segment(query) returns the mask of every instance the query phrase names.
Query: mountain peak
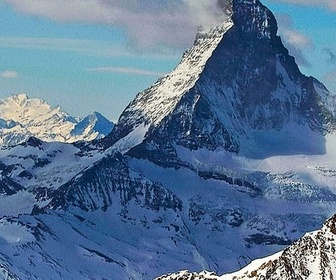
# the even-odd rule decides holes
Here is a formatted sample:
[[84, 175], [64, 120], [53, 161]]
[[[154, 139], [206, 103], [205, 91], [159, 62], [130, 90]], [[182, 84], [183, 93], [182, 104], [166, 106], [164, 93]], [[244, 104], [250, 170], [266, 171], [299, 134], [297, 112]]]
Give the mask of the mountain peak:
[[[336, 120], [334, 111], [330, 111], [328, 104], [335, 103], [335, 98], [313, 78], [303, 76], [294, 60], [277, 35], [277, 22], [271, 11], [257, 0], [232, 0], [232, 14], [219, 26], [206, 33], [199, 33], [192, 48], [184, 54], [180, 63], [171, 73], [160, 79], [152, 86], [140, 94], [132, 101], [121, 115], [113, 134], [107, 140], [109, 146], [125, 137], [132, 140], [133, 146], [139, 145], [147, 138], [149, 143], [155, 141], [157, 145], [181, 145], [190, 149], [207, 148], [211, 150], [219, 148], [253, 157], [278, 154], [307, 153], [324, 153], [324, 134], [335, 129]], [[303, 139], [302, 134], [314, 138], [316, 144], [312, 145]]]
[[258, 0], [253, 0], [249, 1], [243, 0], [232, 0], [232, 19], [236, 27], [238, 27], [244, 32], [253, 34], [253, 36], [269, 38], [276, 36], [277, 30], [277, 25], [276, 20], [274, 16], [270, 10], [266, 7]]
[[24, 93], [18, 93], [20, 94], [15, 94], [10, 96], [8, 99], [10, 99], [15, 100], [20, 102], [25, 101], [30, 98], [28, 96], [28, 95]]
[[334, 279], [336, 272], [335, 244], [336, 230], [336, 215], [335, 215], [326, 221], [321, 229], [314, 232], [311, 232], [306, 234], [296, 242], [281, 252], [269, 257], [255, 261], [240, 271], [232, 274], [224, 275], [218, 278], [222, 280], [235, 279], [282, 279], [286, 280], [293, 279]]
[[2, 99], [0, 104], [7, 103], [15, 104], [20, 107], [25, 106], [26, 103], [29, 98], [26, 93], [20, 93], [18, 94], [14, 94], [9, 96], [9, 97]]
[[308, 233], [284, 250], [266, 258], [256, 260], [244, 268], [239, 271], [221, 276], [211, 273], [205, 271], [200, 273], [191, 273], [187, 271], [182, 271], [159, 277], [154, 280], [177, 280], [181, 279], [210, 280], [230, 280], [234, 279], [238, 280], [279, 279], [285, 280], [300, 279], [334, 279], [336, 272], [335, 244], [336, 230], [336, 214], [326, 221], [320, 230]]
[[[268, 38], [275, 37], [278, 29], [276, 20], [274, 16], [271, 11], [258, 0], [249, 1], [241, 0], [225, 0], [223, 1], [218, 1], [217, 4], [223, 13], [223, 18], [227, 20], [228, 18], [231, 19], [234, 24], [235, 28], [239, 29], [243, 32], [252, 34], [252, 36], [257, 36], [260, 38]], [[198, 32], [200, 34], [205, 34], [207, 31], [203, 29], [203, 26], [200, 26]]]
[[[81, 120], [76, 124], [71, 132], [72, 137], [73, 136], [85, 134], [91, 135], [95, 135], [95, 139], [98, 139], [103, 137], [109, 134], [113, 128], [114, 124], [99, 113], [95, 111]], [[91, 136], [92, 139], [84, 139], [87, 140], [94, 140]]]

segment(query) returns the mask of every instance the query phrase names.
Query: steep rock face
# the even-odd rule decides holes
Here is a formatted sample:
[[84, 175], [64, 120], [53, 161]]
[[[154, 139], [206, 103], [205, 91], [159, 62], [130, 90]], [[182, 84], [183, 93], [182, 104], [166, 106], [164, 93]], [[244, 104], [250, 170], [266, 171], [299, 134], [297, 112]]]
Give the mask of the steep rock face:
[[210, 33], [199, 34], [196, 39], [194, 45], [189, 51], [185, 52], [179, 65], [168, 75], [160, 79], [152, 86], [143, 92], [138, 94], [134, 101], [129, 104], [120, 117], [113, 133], [105, 140], [105, 144], [110, 145], [127, 136], [134, 134], [138, 127], [145, 126], [146, 130], [143, 134], [146, 134], [147, 130], [156, 127], [166, 118], [173, 113], [179, 102], [188, 91], [194, 86], [203, 70], [206, 62], [223, 37], [226, 31], [231, 28], [233, 24], [229, 17], [222, 25], [214, 29]]
[[[181, 62], [173, 72], [160, 80], [153, 86], [137, 96], [133, 102], [126, 108], [113, 132], [106, 142], [109, 146], [125, 137], [132, 138], [136, 129], [141, 126], [147, 127], [141, 136], [137, 135], [139, 141], [134, 141], [134, 146], [141, 144], [132, 154], [143, 157], [145, 153], [169, 156], [175, 143], [194, 150], [201, 148], [213, 150], [219, 148], [249, 156], [256, 156], [262, 149], [265, 154], [290, 153], [321, 153], [325, 151], [323, 135], [335, 129], [335, 111], [330, 104], [335, 104], [335, 98], [315, 79], [302, 74], [277, 35], [277, 23], [272, 13], [258, 1], [249, 1], [233, 0], [232, 5], [232, 13], [222, 25], [204, 34], [199, 34], [192, 49], [185, 53]], [[313, 147], [309, 144], [302, 143], [299, 131], [314, 138], [317, 144]], [[274, 142], [268, 147], [264, 147], [264, 142]], [[281, 147], [280, 151], [273, 150], [272, 146]]]
[[113, 124], [98, 113], [94, 113], [80, 121], [64, 112], [59, 106], [53, 108], [43, 100], [36, 98], [30, 98], [24, 94], [18, 94], [9, 97], [0, 101], [0, 145], [15, 145], [23, 142], [32, 136], [48, 142], [54, 141], [67, 142], [73, 142], [82, 140], [89, 141], [101, 138], [106, 135], [112, 130]]
[[100, 209], [106, 211], [113, 203], [114, 198], [120, 203], [124, 205], [128, 204], [132, 200], [143, 206], [156, 211], [170, 209], [175, 211], [182, 210], [182, 201], [158, 183], [152, 182], [133, 171], [132, 175], [128, 168], [127, 160], [119, 154], [104, 158], [91, 167], [80, 173], [73, 179], [58, 189], [49, 205], [53, 209], [67, 209], [70, 207], [77, 207], [86, 211], [94, 211]]

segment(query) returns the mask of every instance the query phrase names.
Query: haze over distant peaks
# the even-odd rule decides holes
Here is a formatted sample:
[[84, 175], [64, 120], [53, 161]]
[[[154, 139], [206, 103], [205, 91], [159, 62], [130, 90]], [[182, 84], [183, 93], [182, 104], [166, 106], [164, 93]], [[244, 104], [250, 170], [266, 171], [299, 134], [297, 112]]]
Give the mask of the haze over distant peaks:
[[71, 116], [62, 110], [60, 106], [53, 108], [43, 100], [36, 98], [30, 98], [25, 94], [12, 95], [0, 101], [0, 145], [12, 145], [20, 143], [32, 136], [48, 142], [54, 141], [65, 142], [73, 142], [82, 140], [89, 141], [103, 137], [109, 133], [113, 127], [113, 123], [108, 120], [100, 114], [95, 112], [83, 119], [79, 120]]

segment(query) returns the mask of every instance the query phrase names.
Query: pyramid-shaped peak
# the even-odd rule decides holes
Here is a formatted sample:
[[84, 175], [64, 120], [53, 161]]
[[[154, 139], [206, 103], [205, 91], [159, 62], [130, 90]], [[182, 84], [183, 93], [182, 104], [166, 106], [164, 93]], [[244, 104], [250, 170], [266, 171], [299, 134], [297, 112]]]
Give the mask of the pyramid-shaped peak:
[[[231, 0], [232, 14], [220, 25], [206, 33], [199, 33], [191, 49], [184, 54], [180, 63], [171, 73], [160, 79], [152, 86], [138, 95], [123, 112], [113, 133], [113, 137], [108, 139], [108, 145], [118, 142], [123, 138], [132, 139], [132, 145], [137, 145], [144, 140], [181, 145], [190, 149], [206, 148], [211, 149], [223, 148], [229, 151], [251, 156], [261, 156], [294, 153], [325, 153], [325, 148], [323, 135], [336, 128], [336, 114], [326, 104], [336, 104], [336, 99], [330, 100], [330, 94], [313, 78], [307, 77], [301, 73], [294, 59], [288, 52], [277, 35], [277, 23], [273, 13], [258, 0]], [[304, 139], [314, 139], [314, 145]]]

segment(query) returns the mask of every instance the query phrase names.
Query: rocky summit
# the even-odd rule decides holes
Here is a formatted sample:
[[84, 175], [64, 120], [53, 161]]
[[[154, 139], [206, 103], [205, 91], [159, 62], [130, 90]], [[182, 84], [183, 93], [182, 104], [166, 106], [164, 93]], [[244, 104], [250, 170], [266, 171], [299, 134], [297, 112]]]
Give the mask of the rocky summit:
[[[246, 267], [247, 275], [259, 279], [274, 275], [275, 279], [313, 279], [317, 275], [334, 276], [333, 242], [333, 218], [319, 231], [315, 232], [336, 210], [336, 167], [335, 97], [317, 80], [302, 74], [277, 34], [277, 23], [272, 13], [258, 0], [231, 0], [226, 12], [227, 16], [222, 24], [208, 31], [197, 34], [194, 45], [184, 53], [181, 61], [172, 72], [141, 93], [127, 106], [110, 134], [104, 139], [73, 144], [47, 141], [32, 137], [15, 146], [0, 147], [0, 272], [8, 279], [82, 279], [147, 280], [179, 271], [177, 279], [212, 279]], [[85, 119], [74, 127], [75, 132], [82, 133], [95, 116]], [[252, 261], [271, 255], [270, 259], [261, 263]], [[215, 271], [197, 274], [187, 271]]]
[[[133, 139], [134, 154], [156, 161], [160, 158], [170, 157], [175, 150], [173, 145], [179, 145], [195, 151], [200, 148], [212, 150], [220, 148], [249, 157], [258, 157], [279, 154], [306, 153], [324, 153], [324, 135], [335, 130], [335, 98], [322, 84], [312, 77], [306, 77], [300, 71], [294, 59], [288, 52], [277, 33], [277, 23], [272, 13], [258, 1], [242, 1], [234, 0], [232, 4], [232, 13], [223, 24], [206, 33], [198, 34], [194, 46], [185, 53], [181, 62], [174, 71], [161, 79], [151, 87], [138, 95], [124, 111], [109, 139], [112, 144], [126, 137]], [[313, 139], [314, 144], [303, 141], [302, 134]]]

